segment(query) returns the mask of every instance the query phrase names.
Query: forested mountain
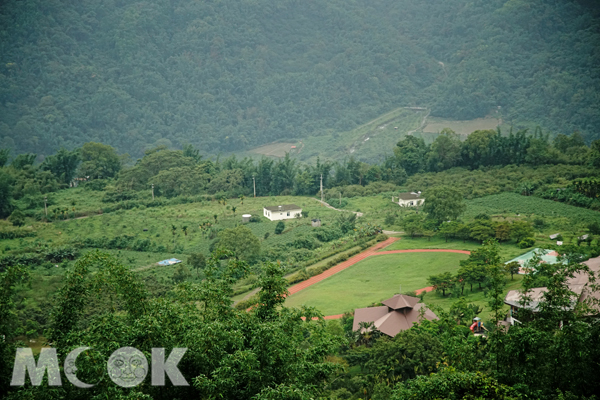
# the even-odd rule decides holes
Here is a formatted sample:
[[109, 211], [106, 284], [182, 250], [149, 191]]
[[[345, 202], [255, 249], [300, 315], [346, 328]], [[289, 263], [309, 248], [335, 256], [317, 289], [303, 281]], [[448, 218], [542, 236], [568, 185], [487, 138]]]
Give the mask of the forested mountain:
[[134, 156], [141, 156], [146, 148], [162, 144], [179, 148], [190, 142], [206, 153], [238, 150], [282, 138], [299, 138], [335, 130], [348, 130], [397, 106], [428, 106], [434, 116], [462, 119], [484, 116], [499, 106], [504, 120], [515, 124], [532, 121], [559, 134], [580, 130], [589, 142], [600, 134], [600, 35], [599, 12], [593, 2], [501, 0], [478, 1], [318, 0], [173, 1], [87, 0], [72, 2], [61, 0], [7, 0], [0, 3], [0, 147], [13, 147], [14, 153], [52, 154], [60, 147], [71, 149], [90, 141], [106, 143]]

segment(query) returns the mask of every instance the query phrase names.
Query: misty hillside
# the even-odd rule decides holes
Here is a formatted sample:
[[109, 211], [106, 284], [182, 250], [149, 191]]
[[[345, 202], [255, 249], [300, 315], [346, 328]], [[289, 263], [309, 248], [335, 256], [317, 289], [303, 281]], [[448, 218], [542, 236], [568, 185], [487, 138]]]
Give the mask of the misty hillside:
[[91, 140], [106, 143], [138, 157], [146, 148], [161, 144], [177, 147], [189, 142], [209, 153], [244, 149], [283, 138], [298, 138], [351, 129], [398, 106], [431, 107], [431, 115], [455, 119], [480, 118], [500, 106], [503, 119], [512, 123], [534, 123], [559, 134], [581, 130], [588, 140], [600, 138], [600, 34], [599, 13], [593, 2], [525, 0], [445, 1], [369, 0], [201, 0], [142, 1], [120, 0], [5, 0], [0, 6], [0, 147], [11, 147], [16, 152], [50, 154], [60, 147], [73, 148]]

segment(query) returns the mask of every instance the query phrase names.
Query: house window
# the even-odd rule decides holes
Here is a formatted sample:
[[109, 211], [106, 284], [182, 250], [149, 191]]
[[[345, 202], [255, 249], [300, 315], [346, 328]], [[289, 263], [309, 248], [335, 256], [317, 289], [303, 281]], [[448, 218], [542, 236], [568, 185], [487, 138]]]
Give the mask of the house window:
[[288, 216], [290, 216], [290, 212], [288, 210], [287, 215]]

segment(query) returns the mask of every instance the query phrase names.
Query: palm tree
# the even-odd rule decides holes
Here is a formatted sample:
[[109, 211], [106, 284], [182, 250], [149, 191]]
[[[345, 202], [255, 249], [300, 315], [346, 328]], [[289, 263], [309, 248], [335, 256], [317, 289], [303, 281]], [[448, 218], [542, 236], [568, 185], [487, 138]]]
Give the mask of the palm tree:
[[217, 222], [218, 215], [216, 214], [214, 214], [213, 217], [215, 221], [215, 225]]
[[235, 213], [237, 208], [234, 206], [232, 206], [231, 209], [233, 213], [233, 214], [235, 217]]
[[242, 206], [243, 204], [243, 200], [244, 202], [245, 197], [244, 195], [240, 195], [239, 198], [241, 201]]
[[183, 226], [182, 228], [182, 232], [183, 231], [185, 236], [187, 236], [187, 228], [188, 228], [187, 226]]
[[177, 228], [175, 225], [172, 225], [172, 232], [173, 236], [175, 236]]

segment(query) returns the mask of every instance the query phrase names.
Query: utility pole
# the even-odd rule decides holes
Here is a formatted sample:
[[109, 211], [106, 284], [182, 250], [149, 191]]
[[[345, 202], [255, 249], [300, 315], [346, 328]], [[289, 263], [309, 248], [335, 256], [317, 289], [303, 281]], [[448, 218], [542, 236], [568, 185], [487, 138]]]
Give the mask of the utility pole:
[[154, 202], [154, 184], [150, 185], [152, 186], [152, 199]]
[[321, 198], [321, 202], [323, 202], [323, 177], [321, 173], [320, 180], [320, 186]]
[[47, 197], [44, 197], [44, 203], [45, 215], [47, 219]]
[[339, 205], [341, 208], [341, 192], [340, 190], [339, 197]]
[[256, 197], [256, 191], [255, 182], [255, 178], [253, 175], [252, 180], [253, 178], [253, 183], [254, 197]]

